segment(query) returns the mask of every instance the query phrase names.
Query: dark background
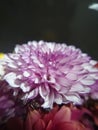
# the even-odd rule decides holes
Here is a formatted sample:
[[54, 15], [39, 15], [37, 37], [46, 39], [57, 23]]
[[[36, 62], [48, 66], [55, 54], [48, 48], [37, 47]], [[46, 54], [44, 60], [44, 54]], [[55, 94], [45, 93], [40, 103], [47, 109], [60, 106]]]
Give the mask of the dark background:
[[60, 42], [64, 42], [68, 44], [68, 45], [72, 44], [79, 48], [81, 48], [83, 52], [87, 53], [95, 59], [98, 60], [98, 11], [90, 10], [89, 11], [88, 7], [91, 3], [96, 2], [98, 3], [98, 0], [0, 0], [0, 52], [8, 52], [12, 51], [15, 45], [18, 44], [26, 43], [28, 41], [36, 40], [40, 40]]

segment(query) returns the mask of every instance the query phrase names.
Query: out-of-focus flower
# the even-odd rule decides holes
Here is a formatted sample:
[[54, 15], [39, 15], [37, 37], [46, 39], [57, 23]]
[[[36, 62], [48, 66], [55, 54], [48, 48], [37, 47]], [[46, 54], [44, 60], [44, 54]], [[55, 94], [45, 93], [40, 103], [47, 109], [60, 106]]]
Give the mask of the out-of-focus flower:
[[4, 58], [5, 53], [4, 55], [4, 53], [0, 53], [0, 59]]
[[85, 104], [85, 106], [88, 110], [89, 108], [89, 110], [92, 114], [94, 119], [95, 124], [98, 126], [98, 100], [89, 99]]
[[14, 108], [15, 103], [14, 102], [12, 98], [11, 99], [11, 95], [7, 87], [7, 84], [5, 82], [1, 82], [3, 83], [0, 83], [0, 124], [4, 123], [5, 121], [14, 116], [15, 109]]
[[98, 11], [98, 3], [94, 3], [90, 5], [87, 7], [92, 10]]
[[[32, 110], [34, 111], [30, 110], [29, 112], [26, 119], [24, 121], [20, 118], [14, 118], [10, 119], [6, 125], [6, 130], [14, 130], [12, 129], [17, 130], [15, 129], [19, 128], [19, 130], [94, 130], [93, 127], [93, 123], [92, 125], [90, 121], [88, 120], [90, 119], [84, 118], [83, 119], [84, 114], [88, 114], [88, 116], [90, 112], [88, 112], [88, 110], [82, 108], [81, 110], [80, 110], [76, 108], [74, 108], [70, 109], [70, 107], [62, 106], [60, 109], [59, 106], [54, 107], [49, 113], [46, 113], [42, 111]], [[85, 119], [85, 121], [83, 120]]]
[[25, 110], [21, 102], [17, 100], [19, 99], [17, 97], [13, 96], [14, 94], [13, 90], [11, 90], [8, 84], [4, 81], [3, 81], [1, 82], [0, 83], [0, 125], [3, 124], [9, 120], [7, 119], [11, 119], [9, 118], [16, 116], [21, 116], [22, 114], [22, 117], [24, 113], [25, 115]]
[[38, 96], [40, 96], [43, 100], [43, 102], [42, 107], [47, 108], [52, 108], [54, 103], [60, 104], [65, 103], [72, 102], [75, 104], [82, 104], [83, 100], [87, 95], [88, 94], [90, 94], [93, 89], [93, 85], [94, 86], [97, 84], [98, 76], [98, 69], [93, 67], [96, 63], [96, 61], [92, 61], [90, 57], [85, 54], [82, 53], [80, 49], [77, 49], [73, 46], [68, 46], [64, 44], [49, 43], [41, 41], [38, 42], [34, 41], [32, 42], [28, 42], [28, 44], [18, 45], [15, 48], [14, 53], [6, 54], [4, 59], [2, 59], [2, 63], [4, 68], [5, 73], [2, 77], [9, 85], [12, 89], [16, 91], [17, 90], [16, 94], [22, 90], [22, 95], [18, 96], [25, 102], [34, 99]]

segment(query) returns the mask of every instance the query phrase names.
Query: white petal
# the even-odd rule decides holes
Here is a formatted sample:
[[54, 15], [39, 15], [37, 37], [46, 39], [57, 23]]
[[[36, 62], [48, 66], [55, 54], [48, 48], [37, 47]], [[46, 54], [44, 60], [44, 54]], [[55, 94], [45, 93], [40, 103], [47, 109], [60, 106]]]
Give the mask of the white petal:
[[83, 85], [79, 84], [75, 84], [71, 87], [70, 92], [72, 92], [85, 93], [86, 93], [90, 92], [90, 88], [88, 87], [84, 87]]
[[68, 79], [73, 80], [77, 80], [78, 79], [77, 74], [72, 73], [68, 73], [66, 76]]
[[56, 94], [54, 98], [54, 102], [58, 103], [56, 104], [61, 104], [62, 102], [62, 96], [58, 94]]
[[27, 92], [31, 89], [30, 88], [28, 85], [27, 87], [25, 83], [21, 83], [20, 88], [24, 91], [22, 92]]
[[89, 72], [97, 72], [98, 74], [98, 68], [93, 68], [89, 69]]
[[52, 108], [53, 107], [54, 97], [54, 92], [52, 91], [51, 90], [50, 94], [45, 97], [44, 102], [42, 105], [43, 108]]
[[35, 84], [39, 83], [39, 79], [37, 78], [35, 78], [34, 81]]
[[35, 41], [31, 41], [33, 42], [29, 41], [28, 44], [28, 45], [32, 46], [32, 45], [36, 47], [37, 47], [37, 42]]
[[97, 61], [93, 60], [92, 61], [91, 59], [90, 64], [94, 66], [96, 63], [97, 65]]
[[93, 67], [93, 66], [87, 63], [88, 64], [84, 63], [82, 66], [82, 67], [90, 72], [98, 72], [98, 69]]
[[98, 79], [98, 73], [96, 74], [95, 72], [94, 74], [90, 74], [90, 76], [94, 79]]
[[36, 63], [39, 67], [43, 68], [44, 66], [45, 65], [41, 63], [38, 59], [38, 58], [32, 55], [31, 57], [34, 63]]
[[72, 71], [77, 72], [78, 71], [82, 71], [83, 69], [83, 67], [79, 65], [75, 65], [72, 69]]
[[42, 98], [45, 99], [48, 94], [49, 96], [50, 91], [48, 86], [46, 85], [44, 86], [40, 86], [39, 88], [39, 92]]
[[30, 75], [31, 74], [27, 71], [24, 71], [23, 74], [24, 77], [29, 77]]
[[10, 56], [9, 54], [10, 58], [17, 60], [19, 59], [19, 56], [16, 54], [10, 54]]
[[33, 90], [29, 93], [27, 98], [32, 98], [32, 99], [38, 95], [38, 89], [35, 89]]
[[16, 65], [10, 62], [9, 64], [8, 62], [8, 66], [12, 68], [15, 68], [16, 70], [17, 66]]
[[50, 99], [46, 100], [45, 101], [42, 105], [43, 108], [50, 108], [50, 104], [49, 100]]
[[94, 79], [90, 79], [86, 78], [79, 81], [81, 82], [81, 83], [85, 85], [92, 85], [96, 82], [95, 81]]
[[17, 62], [17, 66], [18, 64], [19, 66], [23, 64], [21, 62]]
[[67, 100], [76, 104], [81, 104], [82, 102], [81, 97], [80, 99], [79, 95], [73, 94], [69, 94], [71, 95], [66, 95], [65, 97]]
[[5, 74], [4, 67], [3, 65], [0, 65], [0, 76], [3, 76]]
[[62, 88], [61, 85], [60, 85], [56, 83], [57, 84], [51, 86], [58, 91]]
[[87, 62], [86, 64], [85, 62], [82, 66], [84, 69], [89, 70], [93, 67], [89, 64]]
[[47, 47], [52, 50], [50, 51], [53, 52], [55, 45], [56, 44], [47, 43]]
[[61, 76], [63, 77], [59, 76], [58, 77], [56, 80], [57, 84], [64, 86], [68, 86], [66, 87], [70, 86], [70, 83], [67, 78], [66, 80], [66, 77]]
[[8, 73], [8, 74], [4, 76], [4, 79], [8, 82], [11, 87], [19, 87], [19, 85], [15, 84], [15, 82], [17, 78], [16, 74], [12, 72], [10, 73]]

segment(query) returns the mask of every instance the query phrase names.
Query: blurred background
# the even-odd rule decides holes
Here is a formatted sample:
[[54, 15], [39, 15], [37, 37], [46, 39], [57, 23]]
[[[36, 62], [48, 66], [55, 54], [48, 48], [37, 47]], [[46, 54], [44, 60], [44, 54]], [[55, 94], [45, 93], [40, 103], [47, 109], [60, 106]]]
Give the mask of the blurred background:
[[37, 41], [41, 40], [58, 42], [61, 43], [63, 42], [69, 45], [74, 45], [79, 48], [84, 52], [87, 53], [95, 59], [98, 60], [98, 11], [88, 9], [88, 6], [93, 3], [98, 3], [98, 0], [0, 0], [0, 52], [11, 52], [16, 44], [20, 44], [25, 43], [28, 41], [37, 40]]

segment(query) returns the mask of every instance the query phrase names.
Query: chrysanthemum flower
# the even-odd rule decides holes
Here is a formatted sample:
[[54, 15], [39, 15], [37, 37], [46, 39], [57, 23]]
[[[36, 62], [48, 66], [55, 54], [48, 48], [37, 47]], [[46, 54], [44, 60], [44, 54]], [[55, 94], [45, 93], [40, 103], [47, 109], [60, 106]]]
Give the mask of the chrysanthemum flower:
[[42, 107], [47, 108], [52, 108], [54, 102], [55, 103], [60, 104], [65, 103], [72, 102], [75, 104], [80, 104], [83, 102], [83, 98], [85, 98], [87, 94], [90, 94], [92, 90], [94, 85], [97, 83], [98, 77], [98, 69], [93, 67], [96, 63], [96, 61], [91, 60], [91, 59], [87, 54], [83, 54], [80, 49], [77, 49], [73, 46], [68, 46], [64, 44], [49, 43], [41, 41], [38, 42], [34, 41], [32, 42], [28, 42], [28, 44], [18, 45], [15, 48], [14, 52], [6, 55], [4, 59], [2, 59], [2, 63], [4, 68], [4, 72], [5, 72], [2, 77], [2, 79], [6, 81], [13, 90], [16, 91], [16, 95], [18, 94], [19, 96], [20, 91], [22, 92], [22, 96], [20, 95], [21, 100], [26, 101], [32, 100], [39, 96], [43, 99], [43, 102]]

